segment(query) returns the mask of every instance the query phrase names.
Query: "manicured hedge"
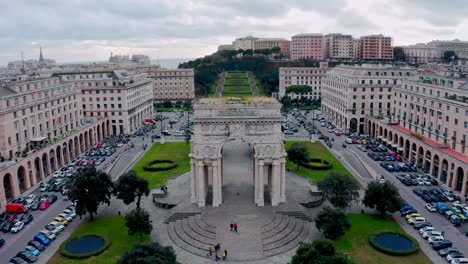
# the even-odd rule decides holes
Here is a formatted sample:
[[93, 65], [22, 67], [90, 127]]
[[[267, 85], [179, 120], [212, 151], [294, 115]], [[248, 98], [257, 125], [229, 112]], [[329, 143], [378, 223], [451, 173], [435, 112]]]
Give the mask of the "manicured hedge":
[[[402, 233], [391, 231], [380, 231], [369, 235], [368, 240], [371, 246], [380, 251], [387, 254], [397, 256], [403, 256], [410, 255], [416, 253], [419, 249], [419, 244], [416, 239], [404, 233]], [[382, 234], [393, 234], [402, 236], [410, 240], [413, 244], [414, 245], [412, 249], [406, 250], [394, 250], [383, 247], [377, 243], [374, 239], [377, 235], [381, 235]]]
[[[143, 166], [143, 170], [148, 171], [165, 171], [173, 169], [177, 167], [179, 165], [173, 161], [169, 160], [154, 160], [149, 162], [148, 162]], [[153, 165], [158, 164], [164, 164], [166, 163], [171, 164], [167, 166], [163, 166], [153, 167]]]
[[[309, 163], [302, 163], [301, 166], [302, 166], [309, 169], [322, 170], [328, 170], [332, 168], [333, 166], [329, 161], [321, 159], [314, 158], [309, 160]], [[317, 163], [315, 164], [310, 164], [312, 163]]]
[[[71, 237], [62, 243], [60, 247], [60, 252], [63, 256], [74, 259], [82, 259], [97, 255], [103, 252], [110, 246], [111, 242], [107, 237], [97, 234], [91, 233], [87, 233], [89, 234], [84, 234], [79, 236]], [[65, 246], [70, 242], [74, 240], [86, 236], [95, 236], [103, 239], [104, 241], [104, 245], [100, 248], [92, 252], [84, 254], [75, 254], [70, 252], [65, 249]]]

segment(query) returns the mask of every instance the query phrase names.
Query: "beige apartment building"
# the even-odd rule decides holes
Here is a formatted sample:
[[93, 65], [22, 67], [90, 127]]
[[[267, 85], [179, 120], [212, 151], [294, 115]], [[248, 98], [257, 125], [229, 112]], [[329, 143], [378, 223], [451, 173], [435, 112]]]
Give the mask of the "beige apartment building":
[[317, 99], [321, 98], [322, 84], [323, 78], [325, 78], [326, 74], [330, 69], [327, 62], [320, 62], [318, 67], [279, 67], [279, 90], [278, 97], [279, 99], [286, 95], [286, 91], [287, 87], [293, 85], [306, 85], [311, 86], [312, 90], [310, 93], [298, 95], [294, 94], [287, 94], [289, 96], [292, 98], [301, 97], [306, 97], [310, 99]]
[[4, 207], [7, 201], [17, 197], [22, 193], [53, 172], [79, 155], [89, 147], [111, 134], [109, 129], [110, 121], [105, 118], [83, 118], [81, 108], [80, 95], [73, 84], [60, 81], [58, 77], [42, 78], [35, 76], [18, 76], [14, 80], [3, 82], [0, 87], [0, 207]]
[[357, 59], [358, 55], [359, 40], [352, 37], [352, 35], [348, 35], [337, 33], [329, 34], [325, 36], [327, 41], [326, 44], [326, 49], [327, 53], [326, 57], [330, 59], [335, 59], [346, 60]]
[[255, 48], [255, 42], [258, 38], [250, 36], [245, 36], [247, 37], [238, 38], [233, 41], [234, 50], [238, 50], [241, 49], [246, 50], [250, 49], [254, 50]]
[[373, 60], [377, 61], [388, 60], [392, 60], [393, 58], [392, 38], [380, 34], [378, 35], [362, 36], [359, 41], [359, 51], [358, 55], [359, 59], [364, 60]]
[[277, 47], [281, 48], [281, 54], [282, 52], [285, 57], [290, 57], [291, 53], [290, 49], [291, 41], [281, 38], [260, 38], [256, 40], [255, 41], [254, 49], [256, 50], [261, 49], [271, 49], [275, 47]]
[[152, 81], [144, 74], [134, 74], [124, 70], [115, 70], [111, 71], [66, 72], [55, 73], [53, 76], [59, 77], [63, 82], [73, 84], [80, 93], [82, 108], [84, 117], [96, 117], [103, 118], [108, 117], [111, 121], [111, 130], [113, 134], [129, 134], [133, 133], [145, 124], [145, 119], [151, 118], [152, 114], [153, 101], [153, 90]]
[[404, 51], [406, 58], [407, 63], [420, 64], [437, 62], [441, 61], [442, 54], [440, 49], [436, 47], [429, 46], [422, 43], [418, 43], [418, 44], [406, 46], [401, 47]]
[[338, 66], [328, 71], [322, 83], [322, 112], [325, 117], [339, 128], [349, 131], [358, 131], [362, 133], [365, 131], [365, 126], [366, 116], [380, 116], [384, 117], [390, 115], [393, 90], [401, 85], [402, 80], [410, 77], [414, 75], [415, 69], [407, 67], [396, 67], [389, 65], [363, 64], [364, 65], [346, 66], [344, 65]]
[[194, 69], [178, 69], [172, 70], [164, 69], [160, 69], [159, 66], [149, 66], [147, 67], [137, 67], [138, 71], [142, 72], [147, 74], [148, 78], [153, 79], [153, 99], [156, 101], [161, 101], [168, 100], [172, 101], [183, 100], [191, 100], [195, 99]]
[[468, 95], [468, 81], [464, 79], [457, 79], [428, 74], [421, 71], [416, 76], [402, 81], [402, 85], [393, 89], [392, 108], [392, 119], [380, 119], [370, 116], [368, 118], [367, 130], [369, 134], [378, 138], [390, 145], [404, 157], [411, 161], [428, 173], [455, 191], [459, 191], [462, 197], [467, 197], [468, 167], [468, 159], [466, 145], [468, 130], [468, 103], [466, 99]]

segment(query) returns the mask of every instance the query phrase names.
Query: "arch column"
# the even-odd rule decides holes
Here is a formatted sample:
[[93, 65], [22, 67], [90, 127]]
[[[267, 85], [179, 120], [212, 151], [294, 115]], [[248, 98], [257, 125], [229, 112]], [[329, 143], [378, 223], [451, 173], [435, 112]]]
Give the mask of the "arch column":
[[11, 175], [11, 179], [12, 193], [13, 199], [15, 199], [20, 196], [21, 192], [20, 193], [19, 180], [17, 175], [15, 176]]
[[5, 207], [7, 203], [5, 191], [3, 183], [3, 177], [7, 176], [5, 175], [4, 174], [2, 178], [0, 178], [1, 179], [0, 184], [0, 207], [3, 208]]
[[191, 202], [193, 203], [197, 203], [197, 191], [196, 170], [196, 162], [192, 160], [190, 161], [191, 167]]
[[274, 159], [272, 165], [272, 174], [271, 191], [271, 200], [272, 206], [276, 206], [279, 205], [280, 201], [280, 167], [280, 162], [276, 159]]
[[282, 157], [280, 164], [280, 175], [281, 179], [280, 198], [280, 202], [285, 203], [286, 201], [286, 193], [285, 195], [286, 188], [286, 184], [285, 180], [286, 176], [286, 160], [283, 158]]
[[197, 161], [197, 175], [196, 175], [198, 186], [197, 197], [198, 195], [198, 205], [199, 207], [203, 207], [205, 206], [206, 196], [206, 191], [204, 163], [203, 161]]
[[258, 163], [258, 168], [256, 192], [257, 198], [257, 206], [264, 206], [264, 162], [263, 160], [259, 160]]
[[[40, 155], [41, 158], [39, 158], [39, 163], [38, 161], [39, 165], [38, 164], [39, 168], [39, 177], [41, 180], [44, 179], [44, 175], [43, 173], [44, 171], [43, 166], [42, 159], [42, 155]], [[37, 178], [37, 175], [36, 176]]]
[[462, 175], [463, 179], [462, 189], [461, 192], [461, 197], [466, 197], [467, 195], [467, 190], [468, 174], [468, 170], [467, 172], [466, 170], [465, 175]]
[[29, 189], [31, 186], [31, 181], [29, 171], [30, 173], [29, 169], [24, 168], [24, 173], [23, 177], [25, 184], [25, 190]]
[[218, 207], [222, 202], [222, 189], [221, 176], [219, 162], [220, 164], [220, 159], [215, 159], [212, 164], [213, 174], [213, 201], [213, 207]]
[[35, 173], [33, 173], [33, 170], [29, 170], [29, 173], [28, 178], [30, 178], [31, 179], [30, 184], [31, 182], [31, 186], [28, 187], [28, 189], [32, 186], [33, 186], [37, 183], [37, 179], [35, 175]]

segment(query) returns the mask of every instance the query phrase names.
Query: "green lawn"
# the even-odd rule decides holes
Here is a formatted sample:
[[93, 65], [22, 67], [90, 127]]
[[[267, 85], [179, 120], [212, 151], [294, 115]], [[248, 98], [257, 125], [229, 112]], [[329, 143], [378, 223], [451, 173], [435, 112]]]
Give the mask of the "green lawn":
[[222, 93], [222, 96], [227, 97], [243, 97], [250, 96], [253, 94], [250, 92], [241, 93], [237, 93], [231, 92], [233, 93]]
[[309, 169], [299, 166], [299, 170], [297, 170], [297, 165], [287, 159], [286, 168], [300, 175], [308, 178], [311, 183], [315, 183], [322, 180], [325, 176], [332, 172], [340, 173], [345, 174], [352, 176], [351, 174], [326, 148], [321, 142], [312, 143], [308, 141], [287, 141], [285, 145], [285, 149], [287, 149], [294, 143], [298, 142], [306, 145], [308, 149], [310, 154], [310, 158], [318, 158], [323, 159], [329, 161], [333, 165], [332, 169], [328, 170], [315, 170]]
[[[134, 243], [140, 242], [140, 238], [137, 236], [128, 236], [128, 230], [125, 226], [125, 220], [124, 216], [113, 216], [109, 217], [97, 217], [94, 222], [85, 221], [77, 230], [72, 233], [72, 236], [90, 233], [102, 234], [111, 240], [111, 243], [108, 249], [102, 253], [96, 256], [81, 260], [65, 258], [60, 253], [59, 249], [54, 255], [47, 263], [50, 264], [76, 264], [74, 263], [83, 264], [115, 264], [119, 257], [126, 251], [132, 248]], [[142, 240], [144, 241], [148, 240], [148, 236], [143, 236]]]
[[245, 86], [224, 86], [223, 89], [223, 93], [228, 92], [251, 92], [251, 89], [249, 85]]
[[245, 72], [228, 72], [226, 78], [231, 79], [229, 78], [233, 78], [237, 79], [240, 78], [246, 78], [247, 80], [248, 76], [247, 78], [247, 73]]
[[248, 79], [226, 79], [225, 84], [226, 85], [250, 85]]
[[[173, 178], [178, 175], [186, 171], [190, 170], [190, 159], [188, 156], [190, 152], [190, 145], [183, 142], [169, 142], [164, 144], [156, 143], [152, 146], [150, 150], [142, 157], [132, 169], [136, 171], [139, 176], [144, 178], [148, 180], [150, 188], [155, 188], [165, 184], [169, 178]], [[152, 172], [143, 170], [143, 165], [148, 162], [156, 159], [171, 160], [177, 163], [178, 167], [168, 171], [164, 171]]]
[[404, 233], [403, 229], [394, 221], [388, 218], [384, 219], [374, 215], [348, 214], [348, 217], [352, 225], [350, 230], [343, 236], [335, 240], [335, 244], [338, 251], [349, 254], [357, 264], [363, 264], [367, 263], [380, 264], [409, 264], [421, 264], [432, 263], [426, 255], [421, 250], [415, 254], [407, 256], [391, 256], [376, 250], [368, 243], [368, 236], [377, 231], [384, 230], [400, 232]]

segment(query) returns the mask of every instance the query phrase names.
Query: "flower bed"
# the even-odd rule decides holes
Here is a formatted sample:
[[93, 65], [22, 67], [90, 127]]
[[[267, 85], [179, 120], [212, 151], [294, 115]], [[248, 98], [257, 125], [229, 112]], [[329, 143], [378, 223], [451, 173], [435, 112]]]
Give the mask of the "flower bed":
[[143, 170], [148, 171], [167, 171], [175, 168], [178, 166], [174, 161], [168, 160], [155, 160], [148, 162], [143, 166]]
[[304, 168], [319, 170], [328, 170], [332, 168], [333, 166], [329, 161], [321, 159], [314, 158], [309, 160], [309, 163], [304, 163], [300, 165], [304, 167], [306, 167]]

